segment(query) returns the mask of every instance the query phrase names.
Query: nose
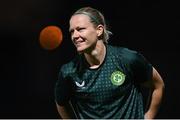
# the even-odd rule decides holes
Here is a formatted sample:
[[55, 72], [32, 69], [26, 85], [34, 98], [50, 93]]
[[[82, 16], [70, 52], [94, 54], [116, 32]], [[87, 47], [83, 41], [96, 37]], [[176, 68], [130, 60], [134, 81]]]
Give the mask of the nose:
[[71, 36], [72, 38], [72, 40], [77, 40], [75, 39], [79, 38], [80, 35], [78, 31], [76, 30], [75, 29]]

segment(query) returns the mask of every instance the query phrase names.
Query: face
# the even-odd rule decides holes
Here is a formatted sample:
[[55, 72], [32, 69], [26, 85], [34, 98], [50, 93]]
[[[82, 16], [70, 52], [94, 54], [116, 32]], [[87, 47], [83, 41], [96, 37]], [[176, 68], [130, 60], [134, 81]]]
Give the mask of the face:
[[99, 29], [98, 29], [95, 27], [94, 27], [93, 23], [90, 22], [90, 20], [89, 16], [82, 14], [79, 14], [72, 16], [70, 20], [70, 26], [69, 30], [71, 35], [71, 38], [74, 44], [77, 49], [78, 52], [83, 53], [81, 52], [86, 52], [92, 49], [95, 45], [98, 39], [99, 33]]

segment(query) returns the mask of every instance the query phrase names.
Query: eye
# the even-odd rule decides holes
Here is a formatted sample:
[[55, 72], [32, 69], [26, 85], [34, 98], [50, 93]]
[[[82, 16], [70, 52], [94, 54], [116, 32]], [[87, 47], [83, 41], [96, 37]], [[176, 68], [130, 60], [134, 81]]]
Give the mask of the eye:
[[69, 33], [72, 35], [74, 31], [75, 30], [69, 30]]
[[75, 30], [69, 30], [69, 33], [71, 33]]
[[81, 32], [86, 28], [78, 28], [77, 31]]

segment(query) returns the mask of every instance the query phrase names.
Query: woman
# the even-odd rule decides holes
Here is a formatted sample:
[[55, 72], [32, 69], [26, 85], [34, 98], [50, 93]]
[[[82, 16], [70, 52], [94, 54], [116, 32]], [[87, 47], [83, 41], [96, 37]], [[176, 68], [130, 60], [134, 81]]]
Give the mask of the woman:
[[[59, 74], [59, 78], [56, 84], [55, 91], [56, 104], [60, 115], [63, 118], [77, 118], [81, 119], [92, 118], [98, 119], [99, 118], [111, 118], [122, 119], [149, 118], [147, 119], [155, 118], [162, 99], [164, 87], [164, 83], [160, 75], [157, 71], [141, 54], [136, 51], [127, 48], [121, 47], [115, 47], [107, 44], [111, 32], [107, 30], [107, 29], [104, 17], [99, 11], [93, 8], [89, 7], [85, 7], [78, 10], [74, 13], [70, 19], [70, 25], [69, 29], [71, 36], [72, 41], [74, 44], [79, 54], [71, 61], [61, 67]], [[142, 95], [141, 86], [149, 88], [151, 92], [150, 97], [151, 95], [148, 109], [145, 112], [145, 108], [143, 104], [143, 99], [144, 99]]]

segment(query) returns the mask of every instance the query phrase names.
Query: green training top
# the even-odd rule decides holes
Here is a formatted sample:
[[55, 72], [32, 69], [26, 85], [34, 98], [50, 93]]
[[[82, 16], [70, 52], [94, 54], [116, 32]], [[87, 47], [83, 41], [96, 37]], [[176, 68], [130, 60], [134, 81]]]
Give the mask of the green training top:
[[59, 73], [59, 78], [56, 84], [55, 91], [55, 99], [59, 105], [63, 105], [69, 101], [71, 101], [74, 111], [76, 114], [77, 118], [84, 119], [90, 118], [101, 119], [101, 118], [108, 119], [108, 118], [115, 119], [127, 119], [144, 118], [144, 110], [142, 93], [140, 89], [140, 84], [152, 78], [152, 65], [139, 53], [135, 51], [126, 48], [107, 45], [106, 48], [106, 56], [101, 66], [96, 69], [90, 69], [83, 55], [77, 55], [77, 57], [67, 64], [63, 65]]

